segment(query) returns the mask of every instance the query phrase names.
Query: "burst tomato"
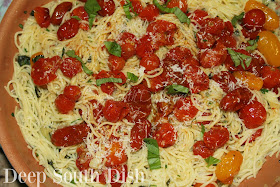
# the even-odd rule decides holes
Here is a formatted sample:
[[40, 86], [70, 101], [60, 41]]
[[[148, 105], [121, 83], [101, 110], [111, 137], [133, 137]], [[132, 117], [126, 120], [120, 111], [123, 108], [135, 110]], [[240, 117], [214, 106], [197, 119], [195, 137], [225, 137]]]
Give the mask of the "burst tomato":
[[242, 82], [247, 84], [249, 89], [256, 90], [260, 90], [263, 86], [263, 82], [262, 78], [259, 77], [250, 72], [246, 71], [235, 71], [234, 73], [233, 71], [233, 76], [241, 80]]
[[64, 89], [64, 90], [63, 94], [70, 99], [75, 100], [73, 101], [77, 101], [80, 97], [81, 95], [81, 91], [79, 87], [78, 86], [70, 85], [68, 87], [67, 85]]
[[99, 10], [98, 13], [99, 15], [105, 17], [103, 16], [108, 16], [112, 15], [115, 11], [115, 4], [113, 0], [97, 0], [97, 1], [101, 8], [100, 12]]
[[181, 9], [182, 12], [186, 13], [187, 11], [188, 6], [187, 1], [188, 0], [171, 0], [167, 3], [167, 7], [170, 8], [179, 7], [177, 8]]
[[190, 97], [186, 97], [184, 98], [180, 98], [176, 103], [174, 107], [175, 107], [174, 112], [175, 117], [176, 115], [177, 120], [182, 121], [180, 122], [187, 121], [193, 119], [196, 115], [198, 111], [198, 110], [193, 104]]
[[66, 40], [72, 38], [78, 33], [79, 27], [79, 21], [73, 18], [70, 18], [72, 19], [68, 20], [60, 26], [57, 32], [58, 41], [59, 40], [61, 41]]
[[108, 167], [116, 166], [125, 163], [127, 160], [127, 156], [125, 152], [125, 150], [120, 142], [111, 142], [110, 147], [107, 151], [108, 152], [108, 156], [107, 154], [106, 159], [105, 166]]
[[192, 16], [190, 18], [194, 20], [194, 23], [198, 23], [199, 25], [203, 25], [203, 24], [205, 21], [205, 17], [209, 16], [208, 15], [208, 13], [206, 11], [202, 10], [198, 10], [200, 9], [194, 11]]
[[264, 66], [261, 71], [261, 75], [263, 79], [263, 84], [264, 82], [263, 86], [266, 88], [270, 88], [269, 89], [275, 88], [280, 86], [280, 70], [276, 68], [269, 66]]
[[131, 148], [135, 150], [135, 151], [139, 150], [142, 146], [143, 142], [143, 139], [148, 137], [150, 135], [151, 131], [151, 127], [152, 127], [151, 123], [147, 120], [146, 119], [142, 119], [142, 120], [137, 121], [131, 130], [130, 140], [130, 144]]
[[102, 112], [103, 107], [97, 100], [94, 99], [89, 101], [93, 106], [93, 115], [96, 119], [96, 121], [99, 121], [100, 118], [103, 117], [103, 110]]
[[193, 146], [193, 154], [195, 155], [199, 155], [203, 158], [208, 158], [209, 156], [213, 156], [214, 152], [215, 152], [214, 150], [207, 147], [203, 141], [197, 141]]
[[129, 105], [121, 101], [106, 100], [105, 105], [102, 110], [105, 118], [109, 121], [114, 123], [121, 120], [128, 114], [129, 110]]
[[197, 46], [198, 48], [203, 49], [212, 48], [216, 41], [216, 37], [211, 34], [204, 32], [198, 31], [200, 32], [197, 32], [196, 36], [197, 42], [196, 40]]
[[62, 60], [62, 62], [59, 66], [59, 67], [62, 72], [64, 76], [71, 78], [75, 76], [77, 74], [81, 72], [82, 72], [82, 66], [80, 61], [75, 58], [69, 57], [70, 58], [66, 58]]
[[50, 24], [51, 20], [49, 13], [49, 9], [47, 8], [40, 7], [36, 7], [34, 10], [34, 15], [35, 19], [39, 26], [43, 28], [47, 28]]
[[[107, 83], [103, 84], [102, 83], [101, 88], [102, 92], [106, 93], [110, 95], [114, 92], [115, 88], [115, 87], [114, 83], [110, 82]], [[96, 78], [97, 81], [97, 79], [108, 78], [111, 76], [110, 73], [103, 70], [101, 71], [97, 74], [95, 78]]]
[[165, 123], [157, 125], [155, 132], [153, 133], [153, 137], [157, 140], [158, 144], [159, 147], [163, 147], [164, 148], [169, 147], [175, 144], [175, 143], [177, 139], [177, 133], [174, 128], [172, 124], [168, 123]]
[[123, 57], [118, 57], [114, 55], [110, 55], [108, 60], [109, 62], [109, 64], [108, 64], [111, 71], [121, 71], [125, 65], [126, 62], [125, 61]]
[[154, 20], [155, 20], [155, 18], [159, 15], [159, 11], [157, 7], [156, 6], [152, 4], [148, 4], [139, 14], [140, 15], [138, 15], [141, 19], [146, 20], [150, 22]]
[[153, 69], [159, 68], [160, 64], [160, 60], [156, 54], [148, 54], [144, 56], [143, 57], [140, 61], [140, 66], [146, 67], [145, 68], [146, 73], [148, 71], [155, 70]]
[[138, 41], [135, 35], [128, 32], [123, 32], [120, 36], [120, 37], [118, 42], [121, 46], [122, 51], [121, 56], [126, 60], [135, 55], [136, 53], [136, 48]]
[[81, 6], [76, 8], [72, 11], [71, 16], [71, 17], [74, 16], [78, 16], [81, 20], [85, 20], [88, 21], [89, 17], [87, 12], [85, 10], [83, 6]]
[[236, 79], [230, 72], [226, 71], [221, 71], [220, 73], [216, 74], [212, 77], [212, 81], [213, 80], [218, 83], [219, 83], [220, 87], [222, 88], [224, 92], [228, 93], [229, 92], [231, 87], [235, 87], [234, 86], [237, 81]]
[[92, 156], [86, 153], [88, 153], [88, 152], [86, 148], [84, 147], [86, 146], [79, 146], [76, 151], [77, 153], [76, 165], [79, 170], [83, 172], [84, 172], [89, 169], [89, 165], [91, 160], [92, 160]]
[[67, 95], [61, 94], [56, 98], [55, 103], [56, 107], [60, 113], [65, 114], [66, 114], [73, 110], [75, 106], [75, 101], [67, 97], [65, 96]]
[[253, 9], [247, 12], [246, 12], [244, 17], [243, 20], [244, 27], [245, 27], [249, 30], [255, 29], [258, 30], [264, 26], [266, 19], [265, 14], [262, 10], [258, 9]]
[[70, 2], [63, 2], [58, 5], [57, 6], [54, 11], [51, 18], [51, 23], [54, 25], [60, 25], [66, 12], [70, 11], [72, 8], [72, 3]]
[[228, 132], [227, 128], [220, 126], [213, 126], [209, 131], [204, 133], [203, 140], [206, 146], [211, 149], [216, 149], [221, 147], [226, 144], [226, 143], [229, 139], [229, 130]]

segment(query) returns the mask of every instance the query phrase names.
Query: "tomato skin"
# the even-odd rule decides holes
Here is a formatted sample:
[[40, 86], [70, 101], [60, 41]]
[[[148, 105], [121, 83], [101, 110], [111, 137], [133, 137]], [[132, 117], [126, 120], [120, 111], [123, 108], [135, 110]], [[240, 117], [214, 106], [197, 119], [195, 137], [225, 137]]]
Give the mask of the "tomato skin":
[[[155, 93], [160, 91], [164, 89], [164, 86], [163, 81], [164, 81], [161, 76], [156, 76], [158, 77], [150, 78], [149, 80], [150, 84], [150, 88], [148, 88], [150, 92]], [[146, 83], [147, 82], [144, 83], [147, 87]]]
[[77, 153], [76, 165], [79, 170], [83, 172], [84, 172], [89, 169], [89, 165], [91, 160], [92, 160], [92, 156], [90, 156], [87, 154], [87, 150], [86, 150], [85, 146], [79, 146], [76, 151]]
[[213, 156], [213, 155], [215, 151], [213, 149], [209, 149], [205, 144], [203, 141], [197, 141], [193, 146], [193, 154], [195, 155], [199, 155], [203, 158], [208, 158], [209, 156]]
[[111, 145], [108, 151], [108, 154], [106, 158], [105, 166], [108, 167], [116, 166], [122, 164], [126, 162], [127, 160], [128, 159], [126, 153], [125, 155], [125, 150], [120, 142], [111, 142]]
[[186, 13], [188, 8], [188, 5], [186, 0], [170, 0], [167, 5], [168, 8], [172, 8], [176, 7], [180, 8], [182, 12]]
[[150, 21], [148, 22], [154, 21], [157, 16], [159, 15], [159, 11], [157, 7], [156, 6], [152, 4], [148, 4], [139, 14], [139, 17], [143, 20]]
[[263, 79], [263, 84], [264, 82], [263, 86], [266, 88], [270, 88], [269, 89], [275, 88], [280, 86], [280, 70], [276, 68], [269, 66], [264, 66], [261, 71], [261, 75]]
[[98, 13], [99, 15], [104, 17], [107, 16], [111, 16], [115, 11], [115, 4], [113, 0], [97, 0], [97, 1], [101, 8], [100, 12], [99, 10]]
[[196, 22], [200, 25], [202, 25], [204, 22], [206, 16], [208, 16], [208, 13], [207, 12], [203, 10], [198, 9], [196, 10], [195, 10], [191, 18], [192, 19], [196, 21], [194, 22]]
[[70, 11], [72, 8], [72, 3], [70, 2], [64, 2], [57, 5], [57, 6], [54, 11], [51, 18], [51, 23], [54, 25], [60, 25], [64, 16], [66, 12]]
[[140, 66], [146, 67], [145, 68], [146, 73], [148, 71], [155, 70], [153, 69], [159, 68], [160, 64], [160, 60], [158, 56], [155, 54], [148, 54], [144, 56], [143, 57], [140, 61]]
[[188, 48], [182, 47], [178, 47], [180, 46], [173, 48], [169, 50], [165, 57], [164, 61], [171, 61], [177, 63], [182, 63], [186, 60], [190, 58], [192, 58], [192, 56], [193, 56], [191, 52]]
[[257, 29], [257, 30], [263, 27], [265, 23], [266, 19], [265, 14], [262, 10], [258, 9], [252, 9], [245, 13], [243, 20], [244, 28], [245, 26], [248, 30]]
[[150, 54], [159, 49], [159, 44], [155, 41], [153, 39], [150, 34], [147, 34], [145, 35], [140, 39], [138, 44], [136, 48], [136, 55], [140, 58], [144, 57], [146, 54]]
[[109, 121], [114, 123], [119, 121], [121, 120], [128, 114], [129, 110], [129, 106], [128, 104], [121, 101], [106, 100], [105, 105], [102, 110], [105, 118]]
[[108, 60], [109, 62], [109, 64], [108, 64], [111, 71], [121, 71], [125, 65], [126, 62], [125, 61], [123, 57], [118, 57], [114, 55], [111, 55], [111, 53]]
[[140, 103], [151, 102], [151, 94], [149, 90], [144, 85], [140, 84], [139, 85], [133, 86], [130, 90], [125, 97], [125, 101], [129, 103], [133, 103], [132, 102], [136, 103]]
[[90, 128], [86, 123], [82, 123], [77, 125], [69, 126], [59, 129], [58, 129], [52, 134], [51, 141], [54, 144], [52, 145], [66, 147], [79, 144], [83, 142], [84, 138], [86, 138], [90, 129]]
[[217, 164], [216, 170], [215, 172], [218, 180], [225, 184], [231, 184], [233, 181], [234, 176], [237, 175], [240, 169], [240, 167], [243, 161], [243, 157], [241, 153], [238, 151], [229, 151], [223, 158], [222, 156], [221, 162]]
[[99, 121], [100, 118], [103, 117], [103, 110], [102, 112], [103, 107], [97, 100], [94, 99], [89, 101], [94, 107], [93, 108], [93, 115], [96, 119], [96, 121]]
[[122, 54], [121, 56], [126, 60], [135, 55], [136, 53], [136, 48], [138, 41], [135, 35], [128, 32], [125, 32], [121, 34], [118, 42], [121, 46], [122, 50]]
[[166, 103], [168, 102], [158, 102], [157, 105], [157, 112], [158, 110], [157, 114], [164, 117], [167, 116], [173, 112], [174, 108], [174, 104], [171, 102]]
[[178, 121], [182, 121], [180, 122], [187, 121], [193, 119], [196, 115], [198, 111], [198, 110], [193, 104], [190, 97], [184, 97], [186, 98], [181, 98], [177, 101], [175, 105], [174, 114]]
[[203, 28], [204, 28], [203, 30], [207, 33], [214, 34], [212, 35], [217, 35], [221, 34], [223, 29], [225, 28], [225, 24], [222, 19], [221, 19], [217, 17], [215, 18], [209, 18], [205, 19], [204, 23], [203, 24]]
[[122, 79], [122, 83], [117, 83], [120, 85], [122, 85], [126, 83], [126, 77], [123, 72], [119, 71], [112, 71], [111, 73], [114, 78], [121, 78]]
[[81, 72], [82, 72], [82, 66], [80, 60], [79, 62], [76, 58], [68, 57], [70, 58], [66, 58], [62, 60], [62, 62], [59, 66], [60, 70], [62, 71], [63, 75], [67, 77], [72, 78], [77, 74]]
[[220, 126], [213, 126], [209, 131], [204, 133], [203, 140], [206, 146], [211, 149], [216, 149], [221, 147], [226, 144], [226, 143], [229, 139], [229, 130], [228, 132], [227, 128]]
[[67, 95], [61, 94], [56, 98], [55, 103], [56, 107], [60, 113], [65, 114], [66, 114], [73, 110], [75, 106], [75, 101], [65, 96]]
[[141, 1], [137, 0], [131, 0], [132, 6], [133, 6], [133, 10], [138, 14], [139, 14], [143, 11], [143, 7], [142, 6]]
[[248, 104], [253, 95], [247, 88], [237, 88], [230, 92], [225, 96], [224, 96], [220, 102], [220, 108], [225, 111], [228, 111], [232, 112], [240, 110], [243, 107]]
[[211, 34], [204, 32], [199, 31], [198, 33], [197, 31], [196, 37], [197, 41], [196, 44], [197, 42], [197, 47], [200, 49], [205, 49], [210, 48], [208, 49], [212, 48], [212, 47], [215, 43], [216, 42], [216, 38]]
[[58, 68], [58, 64], [60, 60], [61, 60], [59, 56], [55, 56], [51, 58], [41, 58], [32, 66], [31, 75], [32, 78], [35, 85], [42, 86], [47, 84], [52, 81], [57, 77], [56, 74], [55, 74]]
[[238, 81], [236, 79], [230, 72], [226, 71], [221, 71], [220, 73], [216, 74], [212, 77], [212, 81], [213, 80], [218, 83], [219, 83], [220, 87], [222, 88], [224, 92], [228, 93], [230, 90], [230, 84], [234, 84]]
[[71, 85], [69, 85], [65, 87], [64, 90], [63, 94], [70, 99], [75, 100], [73, 101], [77, 101], [81, 96], [81, 91], [79, 87], [77, 86]]
[[164, 148], [169, 147], [175, 144], [177, 139], [177, 133], [174, 128], [172, 124], [168, 123], [165, 123], [157, 125], [155, 132], [153, 133], [153, 137], [157, 140], [158, 144], [158, 146]]
[[36, 7], [34, 10], [34, 16], [36, 21], [41, 28], [46, 28], [50, 25], [51, 21], [51, 19], [49, 13], [49, 9], [47, 8], [40, 7]]
[[141, 149], [143, 143], [143, 139], [148, 137], [150, 135], [151, 131], [151, 127], [152, 127], [151, 123], [147, 120], [146, 119], [142, 119], [142, 120], [137, 121], [131, 130], [130, 141], [130, 145], [133, 150], [134, 148], [134, 151], [139, 151], [137, 150]]
[[74, 37], [78, 32], [79, 28], [79, 21], [73, 18], [69, 19], [71, 20], [68, 20], [60, 26], [57, 32], [57, 36], [59, 41], [63, 41]]
[[234, 73], [233, 71], [233, 76], [234, 76], [239, 79], [243, 82], [248, 84], [248, 88], [251, 89], [256, 90], [260, 90], [263, 86], [263, 80], [259, 77], [255, 76], [253, 73], [246, 71], [235, 71]]
[[260, 126], [266, 121], [267, 113], [264, 107], [261, 103], [257, 101], [252, 101], [254, 102], [250, 103], [244, 107], [239, 111], [239, 116], [243, 121], [243, 122], [247, 128], [251, 129], [256, 128]]
[[259, 38], [258, 45], [258, 49], [264, 56], [267, 60], [268, 64], [272, 65], [270, 66], [279, 67], [280, 65], [280, 60], [279, 62], [280, 56], [280, 42], [277, 37], [276, 35], [269, 31], [263, 31], [258, 34]]
[[85, 10], [83, 6], [81, 6], [76, 8], [72, 11], [71, 16], [71, 17], [74, 16], [78, 16], [80, 19], [88, 21], [89, 17], [87, 12]]

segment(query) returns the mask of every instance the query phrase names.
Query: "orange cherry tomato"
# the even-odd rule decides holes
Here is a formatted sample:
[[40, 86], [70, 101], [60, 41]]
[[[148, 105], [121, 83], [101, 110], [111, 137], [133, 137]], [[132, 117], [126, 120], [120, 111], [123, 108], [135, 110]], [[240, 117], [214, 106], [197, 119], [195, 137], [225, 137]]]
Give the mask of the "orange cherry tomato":
[[107, 159], [105, 165], [106, 167], [110, 167], [122, 164], [126, 162], [127, 160], [128, 159], [124, 149], [121, 143], [117, 142], [112, 142], [110, 148], [106, 151], [108, 151], [108, 154], [106, 158]]
[[264, 28], [268, 30], [274, 30], [278, 28], [279, 26], [279, 18], [277, 14], [272, 10], [260, 2], [259, 2], [255, 0], [249, 0], [246, 4], [244, 9], [246, 13], [247, 12], [253, 9], [258, 9], [262, 10], [265, 14], [266, 17], [266, 21], [264, 25]]
[[277, 37], [276, 35], [269, 31], [263, 31], [258, 34], [259, 38], [258, 45], [258, 50], [263, 54], [267, 61], [267, 63], [273, 66], [278, 67], [280, 66], [280, 42]]
[[255, 90], [260, 90], [263, 86], [263, 82], [262, 78], [258, 77], [252, 73], [247, 71], [237, 71], [233, 72], [234, 77], [235, 77], [241, 80], [242, 82], [247, 83], [249, 88]]
[[225, 184], [230, 184], [233, 182], [233, 178], [234, 178], [236, 174], [238, 174], [241, 165], [243, 161], [243, 157], [241, 153], [238, 151], [229, 151], [221, 160], [221, 162], [217, 164], [216, 170], [215, 172], [218, 180]]

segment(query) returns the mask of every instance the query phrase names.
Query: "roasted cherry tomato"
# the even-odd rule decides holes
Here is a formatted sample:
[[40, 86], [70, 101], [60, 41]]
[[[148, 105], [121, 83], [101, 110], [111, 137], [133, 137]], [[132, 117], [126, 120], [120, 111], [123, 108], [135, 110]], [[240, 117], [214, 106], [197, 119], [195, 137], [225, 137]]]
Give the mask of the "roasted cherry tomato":
[[87, 12], [85, 10], [83, 6], [81, 6], [76, 8], [72, 11], [71, 16], [78, 16], [80, 19], [88, 21], [89, 17]]
[[[114, 83], [110, 82], [104, 84], [102, 84], [101, 87], [102, 92], [107, 93], [109, 95], [110, 95], [114, 92], [115, 88], [115, 87]], [[95, 78], [96, 78], [97, 81], [97, 79], [108, 78], [111, 76], [110, 73], [103, 70], [101, 71], [97, 74]]]
[[263, 54], [267, 61], [267, 63], [275, 67], [279, 67], [280, 65], [280, 60], [279, 62], [280, 56], [280, 43], [276, 35], [269, 31], [263, 31], [258, 34], [259, 38], [258, 45], [258, 50]]
[[99, 182], [105, 185], [106, 183], [110, 183], [111, 185], [111, 187], [121, 187], [122, 184], [125, 183], [128, 175], [128, 171], [126, 163], [125, 165], [121, 165], [113, 166], [107, 169], [102, 171], [101, 175], [99, 175], [99, 181], [96, 182]]
[[150, 115], [151, 111], [151, 101], [147, 101], [149, 102], [133, 102], [129, 103], [129, 112], [126, 117], [127, 120], [132, 123], [142, 119], [145, 119]]
[[122, 85], [126, 83], [126, 77], [123, 72], [119, 71], [112, 71], [111, 73], [114, 78], [118, 78], [122, 79], [122, 82], [117, 84]]
[[140, 66], [146, 67], [145, 68], [146, 73], [148, 71], [155, 70], [153, 69], [159, 68], [160, 64], [160, 60], [158, 56], [155, 54], [148, 54], [144, 56], [140, 61]]
[[155, 18], [159, 15], [159, 11], [157, 7], [156, 6], [152, 4], [149, 4], [144, 8], [143, 9], [139, 14], [139, 17], [144, 20], [146, 20], [150, 22], [155, 20]]
[[70, 2], [63, 2], [58, 5], [57, 6], [54, 11], [51, 18], [51, 23], [54, 25], [60, 25], [66, 12], [70, 11], [72, 8], [72, 3]]
[[58, 64], [60, 60], [61, 60], [59, 56], [54, 56], [56, 57], [48, 58], [41, 58], [32, 66], [31, 75], [32, 78], [34, 83], [35, 84], [39, 86], [45, 85], [52, 81], [57, 77], [56, 74], [55, 74], [58, 68]]
[[175, 143], [177, 139], [177, 133], [174, 128], [172, 124], [168, 123], [165, 123], [157, 125], [155, 132], [153, 133], [153, 137], [157, 140], [158, 144], [159, 147], [163, 147], [164, 148], [169, 147], [175, 144]]
[[264, 26], [266, 19], [265, 14], [262, 10], [258, 9], [253, 9], [247, 12], [246, 13], [243, 19], [243, 21], [244, 27], [245, 27], [249, 30], [255, 29], [258, 30]]
[[70, 85], [68, 87], [67, 85], [64, 89], [64, 93], [63, 94], [70, 99], [75, 100], [73, 101], [77, 101], [80, 97], [81, 95], [81, 91], [79, 87], [78, 86]]
[[256, 128], [262, 125], [266, 120], [267, 113], [264, 107], [261, 103], [257, 101], [253, 101], [253, 102], [248, 104], [239, 111], [239, 116], [243, 121], [243, 122], [247, 128], [251, 129]]
[[255, 0], [248, 0], [246, 4], [244, 9], [246, 13], [247, 12], [253, 9], [259, 9], [263, 11], [265, 13], [266, 19], [264, 26], [265, 29], [270, 30], [274, 30], [278, 28], [279, 26], [279, 18], [277, 14], [272, 10], [268, 7], [260, 2]]
[[159, 114], [161, 116], [167, 116], [173, 112], [174, 108], [174, 104], [170, 101], [171, 102], [158, 102], [157, 105], [157, 114]]
[[248, 86], [248, 88], [255, 90], [260, 90], [263, 86], [263, 82], [262, 78], [258, 77], [252, 73], [247, 71], [235, 71], [234, 73], [233, 71], [233, 76], [239, 79], [243, 82], [247, 84]]
[[50, 24], [51, 20], [49, 13], [49, 9], [47, 8], [40, 7], [36, 7], [34, 10], [34, 15], [35, 19], [39, 26], [43, 28], [47, 28]]
[[65, 114], [66, 114], [73, 110], [75, 106], [75, 101], [69, 98], [65, 95], [63, 94], [61, 94], [56, 98], [55, 103], [56, 107], [60, 113]]
[[229, 130], [228, 132], [227, 128], [220, 126], [213, 126], [209, 131], [204, 133], [203, 140], [206, 146], [211, 149], [216, 149], [221, 147], [226, 144], [226, 143], [229, 139]]
[[263, 129], [261, 129], [257, 130], [254, 134], [253, 133], [249, 140], [249, 143], [251, 143], [257, 139], [257, 138], [261, 136]]
[[151, 131], [151, 127], [152, 127], [151, 123], [147, 120], [146, 119], [142, 119], [142, 120], [137, 121], [131, 130], [130, 140], [130, 144], [131, 148], [135, 151], [139, 150], [142, 146], [143, 142], [143, 139], [148, 137], [150, 135]]
[[86, 153], [88, 153], [88, 152], [85, 146], [83, 145], [81, 146], [79, 146], [76, 151], [77, 153], [76, 165], [79, 170], [83, 172], [87, 172], [85, 171], [89, 169], [89, 167], [90, 161], [92, 160], [92, 156]]
[[276, 68], [269, 66], [264, 66], [261, 71], [261, 75], [263, 79], [263, 84], [264, 82], [263, 86], [266, 88], [270, 88], [269, 89], [275, 88], [280, 86], [280, 70]]
[[[148, 88], [150, 92], [155, 93], [160, 91], [164, 89], [164, 86], [162, 76], [156, 76], [158, 77], [150, 78], [149, 80], [150, 84], [150, 88]], [[148, 83], [145, 82], [144, 84], [148, 87], [146, 84]]]
[[213, 80], [218, 83], [219, 83], [220, 87], [222, 88], [224, 92], [228, 93], [229, 92], [231, 87], [235, 87], [234, 86], [237, 81], [236, 79], [230, 72], [226, 71], [221, 71], [220, 73], [216, 74], [212, 77], [212, 81]]
[[78, 33], [79, 27], [79, 21], [73, 18], [70, 18], [72, 19], [68, 20], [60, 26], [57, 32], [58, 41], [59, 40], [61, 41], [66, 40], [72, 38]]
[[132, 87], [125, 97], [125, 101], [129, 103], [135, 102], [136, 103], [141, 103], [150, 102], [151, 100], [151, 93], [144, 85], [140, 84], [136, 86], [134, 86]]
[[93, 106], [93, 115], [96, 119], [97, 123], [102, 116], [103, 118], [103, 110], [102, 112], [103, 107], [97, 100], [94, 99], [89, 101]]
[[66, 58], [62, 60], [62, 62], [59, 66], [59, 67], [62, 72], [64, 76], [71, 78], [73, 77], [78, 73], [82, 72], [82, 66], [80, 60], [79, 62], [76, 58], [68, 57], [70, 58]]
[[120, 36], [118, 43], [121, 45], [122, 52], [121, 56], [126, 60], [135, 55], [136, 53], [136, 48], [138, 41], [135, 35], [128, 32], [123, 32]]
[[203, 25], [205, 21], [205, 17], [209, 16], [208, 15], [208, 13], [206, 11], [197, 9], [198, 10], [195, 10], [190, 18], [193, 19], [195, 24], [198, 23], [199, 25]]
[[170, 8], [172, 8], [177, 7], [181, 9], [181, 12], [182, 10], [185, 14], [187, 12], [188, 4], [187, 5], [187, 0], [171, 0], [167, 3], [167, 7]]
[[131, 0], [132, 6], [133, 6], [133, 10], [138, 14], [140, 14], [143, 10], [143, 8], [140, 0]]
[[110, 167], [122, 164], [126, 162], [127, 160], [127, 154], [126, 156], [125, 150], [120, 142], [116, 142], [112, 141], [110, 145], [110, 148], [107, 150], [108, 154], [106, 157], [107, 161], [106, 159], [105, 165], [106, 167]]
[[82, 143], [87, 136], [90, 131], [90, 127], [86, 124], [84, 123], [76, 125], [70, 126], [69, 126], [59, 129], [57, 129], [54, 133], [51, 138], [51, 142], [56, 146], [61, 146], [65, 147], [75, 145]]
[[105, 16], [111, 16], [115, 11], [115, 4], [113, 0], [97, 0], [97, 1], [101, 8], [100, 12], [99, 10], [98, 13], [99, 15], [104, 17]]
[[248, 104], [248, 103], [251, 99], [253, 95], [247, 88], [238, 88], [230, 92], [225, 96], [223, 98], [220, 102], [220, 107], [222, 110], [234, 112], [239, 110], [243, 107]]
[[108, 61], [109, 61], [109, 65], [108, 63], [110, 69], [112, 70], [110, 71], [121, 71], [125, 65], [126, 62], [125, 61], [123, 57], [118, 57], [114, 55], [110, 55]]
[[204, 32], [199, 31], [199, 33], [198, 31], [196, 35], [197, 43], [197, 47], [201, 49], [205, 49], [210, 48], [208, 49], [212, 48], [216, 41], [216, 39], [214, 35]]
[[205, 22], [204, 20], [202, 27], [203, 25], [203, 30], [208, 33], [215, 35], [220, 35], [225, 27], [225, 24], [222, 19], [221, 19], [217, 17], [213, 18], [209, 18], [205, 19]]
[[129, 105], [121, 101], [119, 101], [107, 100], [104, 107], [103, 108], [103, 113], [105, 118], [109, 121], [114, 123], [121, 120], [128, 114], [129, 110]]
[[180, 122], [187, 121], [193, 119], [196, 115], [198, 111], [198, 110], [193, 104], [190, 97], [186, 97], [184, 98], [180, 98], [176, 103], [174, 107], [175, 107], [174, 112], [175, 117], [176, 115], [177, 120], [182, 121]]
[[213, 155], [215, 151], [215, 150], [208, 148], [203, 141], [197, 141], [193, 146], [193, 151], [194, 155], [199, 155], [203, 158], [208, 158], [209, 156], [213, 156]]
[[217, 164], [216, 170], [215, 172], [218, 180], [225, 184], [230, 184], [233, 182], [233, 178], [237, 175], [240, 169], [240, 167], [243, 161], [243, 157], [241, 153], [238, 151], [229, 151], [223, 158], [222, 156], [221, 162]]
[[182, 63], [186, 60], [190, 58], [192, 58], [192, 56], [193, 56], [191, 52], [188, 48], [182, 47], [176, 47], [171, 49], [170, 49], [166, 55], [165, 59], [163, 60], [166, 61], [171, 61], [177, 63]]
[[141, 39], [140, 39], [138, 44], [136, 48], [136, 55], [140, 58], [141, 58], [147, 54], [151, 54], [155, 51], [159, 49], [159, 44], [158, 44], [156, 39], [149, 34], [144, 35]]

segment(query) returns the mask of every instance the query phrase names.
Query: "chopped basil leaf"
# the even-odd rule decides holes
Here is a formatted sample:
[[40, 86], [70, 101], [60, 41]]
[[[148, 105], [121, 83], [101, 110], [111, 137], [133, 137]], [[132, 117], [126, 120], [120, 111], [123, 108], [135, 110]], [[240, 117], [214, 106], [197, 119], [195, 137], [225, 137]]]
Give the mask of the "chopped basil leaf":
[[23, 25], [21, 24], [19, 24], [19, 26], [22, 30], [23, 29]]
[[[227, 48], [229, 55], [230, 53], [231, 58], [233, 61], [236, 67], [240, 65], [241, 65], [244, 70], [246, 69], [247, 66], [248, 68], [252, 60], [252, 57], [235, 51], [229, 48]], [[244, 61], [245, 59], [245, 63], [244, 65]], [[245, 66], [246, 64], [246, 67]]]
[[174, 13], [175, 9], [176, 8], [168, 8], [165, 6], [159, 4], [158, 0], [153, 0], [153, 3], [160, 11], [168, 13]]
[[14, 117], [15, 117], [13, 112], [12, 114], [11, 112], [11, 116]]
[[34, 63], [37, 62], [40, 58], [44, 58], [44, 55], [38, 55], [32, 59], [33, 64]]
[[70, 57], [75, 58], [80, 61], [83, 69], [86, 74], [91, 75], [94, 73], [86, 67], [85, 64], [80, 57], [76, 55], [74, 50], [69, 50], [65, 53]]
[[131, 3], [128, 3], [123, 6], [123, 7], [125, 14], [128, 19], [132, 19], [132, 15], [131, 17], [130, 11]]
[[79, 21], [82, 19], [77, 16], [73, 16], [70, 18], [73, 18]]
[[105, 41], [105, 45], [109, 53], [116, 56], [121, 57], [121, 51], [122, 53], [121, 46], [114, 41], [115, 42]]
[[37, 98], [40, 98], [42, 94], [37, 86], [35, 86], [35, 91]]
[[51, 32], [50, 31], [47, 27], [46, 30], [47, 32]]
[[131, 80], [133, 82], [137, 82], [138, 81], [138, 77], [134, 74], [130, 72], [127, 72], [127, 78]]
[[148, 163], [151, 171], [152, 170], [161, 168], [161, 164], [160, 160], [159, 149], [158, 144], [156, 140], [151, 138], [145, 138], [144, 141], [146, 144], [148, 151]]
[[205, 127], [202, 123], [201, 128], [201, 132], [203, 138], [205, 131]]
[[93, 23], [98, 11], [102, 9], [101, 8], [97, 1], [95, 0], [87, 0], [85, 4], [84, 8], [88, 14], [89, 16], [89, 28], [91, 29], [93, 25]]
[[264, 94], [270, 91], [267, 89], [261, 89], [260, 91]]
[[98, 13], [93, 13], [95, 14], [90, 14], [89, 17], [89, 28], [91, 29], [93, 25], [94, 20], [97, 14]]
[[242, 20], [245, 14], [243, 11], [241, 14], [234, 16], [232, 20], [231, 21], [232, 25], [235, 27], [238, 22], [238, 21]]
[[258, 46], [257, 43], [259, 39], [259, 36], [256, 36], [258, 37], [254, 40], [249, 40], [248, 43], [252, 46], [248, 46], [247, 45], [246, 50], [255, 50], [257, 47]]
[[24, 55], [20, 55], [19, 57], [18, 55], [17, 61], [20, 66], [26, 65], [30, 65], [30, 57]]
[[220, 161], [220, 160], [214, 157], [210, 156], [208, 158], [204, 159], [208, 165], [206, 166], [208, 167], [212, 165], [215, 165], [219, 163]]
[[173, 94], [182, 93], [187, 94], [189, 92], [189, 88], [185, 87], [181, 85], [174, 84], [166, 87], [167, 89], [167, 94]]
[[177, 7], [176, 6], [174, 13], [177, 17], [181, 23], [187, 23], [188, 26], [191, 22], [190, 18], [188, 18], [188, 17], [182, 10]]
[[110, 82], [117, 83], [122, 83], [122, 79], [120, 78], [100, 78], [102, 79], [97, 79], [96, 81], [96, 85], [99, 86], [106, 83]]

